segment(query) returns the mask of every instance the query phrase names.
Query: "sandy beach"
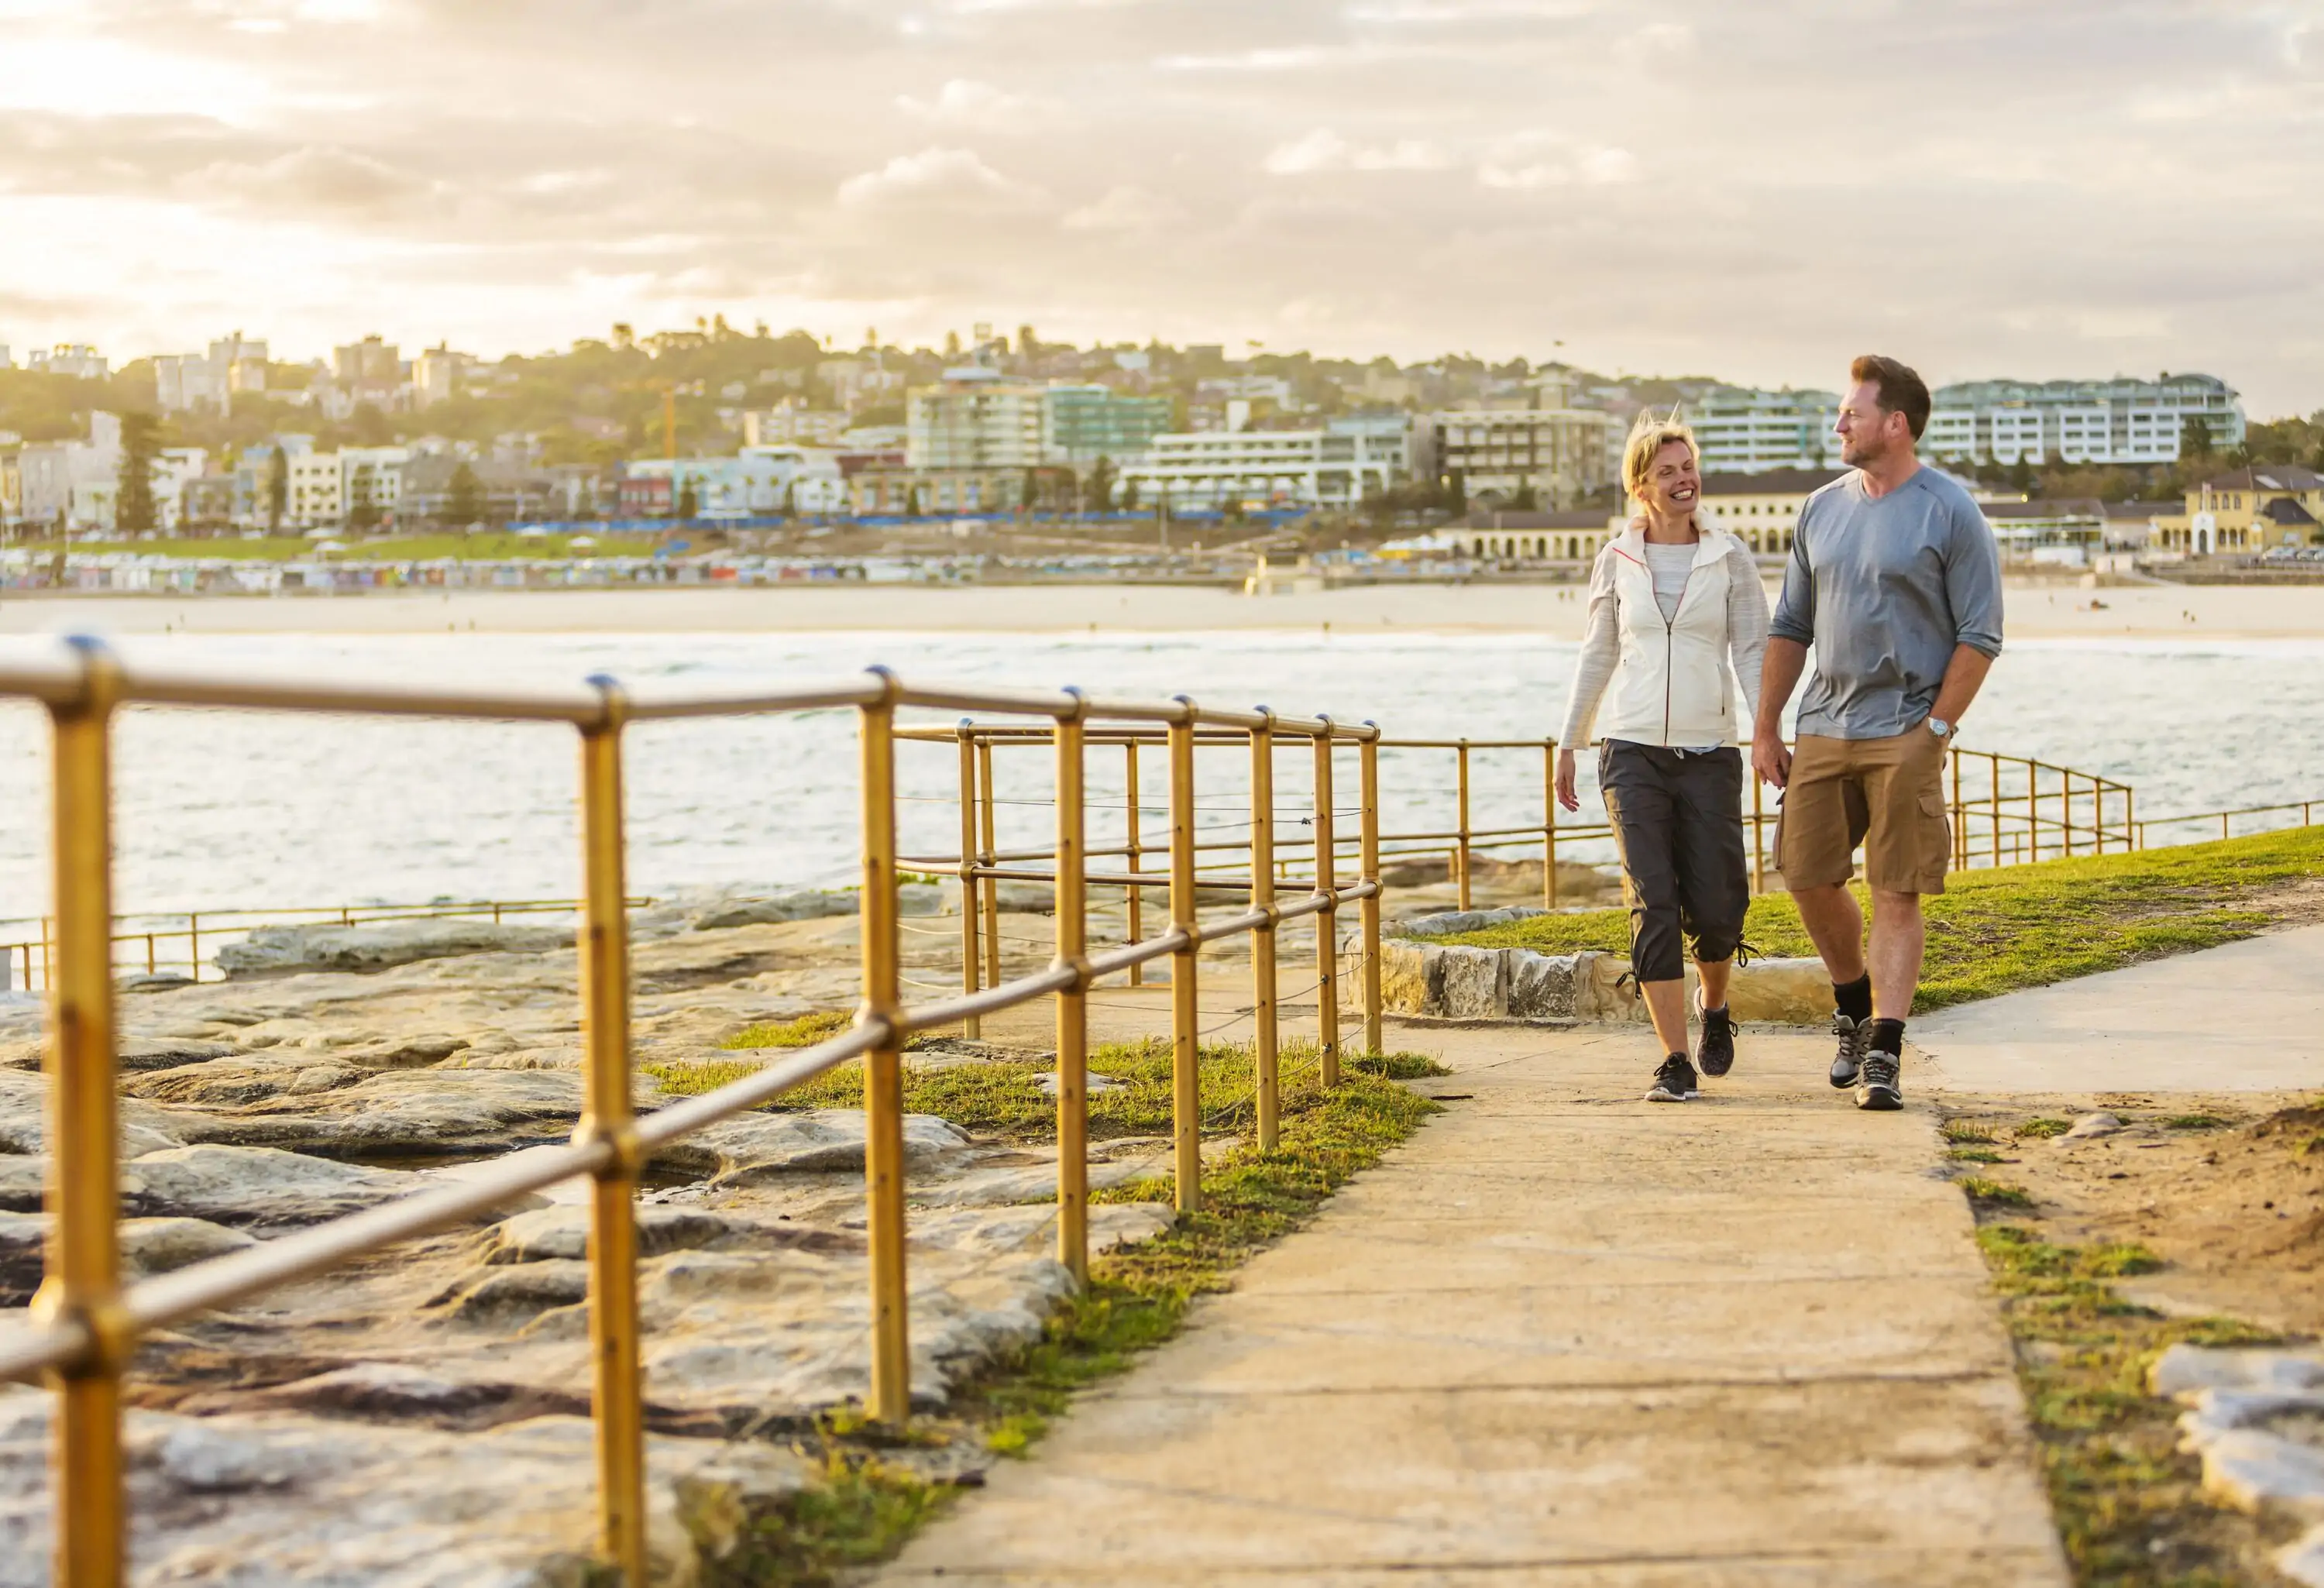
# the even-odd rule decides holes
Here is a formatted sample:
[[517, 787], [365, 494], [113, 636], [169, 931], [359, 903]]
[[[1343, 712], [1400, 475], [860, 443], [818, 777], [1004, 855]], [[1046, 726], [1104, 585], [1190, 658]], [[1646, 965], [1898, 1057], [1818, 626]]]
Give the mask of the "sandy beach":
[[[1397, 628], [1435, 632], [1540, 632], [1553, 638], [1579, 639], [1585, 610], [1581, 589], [1564, 585], [1377, 586], [1256, 598], [1221, 589], [1139, 586], [822, 586], [421, 592], [275, 596], [87, 596], [17, 594], [0, 599], [0, 633], [420, 633], [446, 631], [514, 633], [905, 632], [1169, 632], [1333, 628], [1348, 633]], [[2007, 628], [2013, 638], [2310, 638], [2324, 633], [2324, 586], [2255, 587], [2141, 586], [2094, 589], [2030, 580], [2009, 586]]]

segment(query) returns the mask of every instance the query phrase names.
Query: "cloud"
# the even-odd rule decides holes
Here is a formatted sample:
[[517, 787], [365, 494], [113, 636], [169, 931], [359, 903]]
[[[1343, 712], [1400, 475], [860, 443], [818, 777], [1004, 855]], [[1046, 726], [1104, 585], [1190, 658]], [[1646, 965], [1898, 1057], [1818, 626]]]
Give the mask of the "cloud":
[[192, 174], [183, 186], [197, 195], [225, 197], [264, 209], [317, 217], [333, 212], [375, 213], [401, 206], [429, 192], [432, 184], [373, 157], [337, 148], [308, 146], [256, 164], [220, 162]]
[[1134, 186], [1120, 186], [1108, 190], [1099, 200], [1068, 213], [1060, 223], [1067, 231], [1139, 233], [1160, 231], [1185, 221], [1187, 212], [1174, 201]]
[[840, 183], [835, 195], [842, 208], [866, 209], [902, 204], [927, 204], [979, 208], [1001, 205], [1018, 207], [1039, 198], [1038, 189], [1003, 176], [969, 149], [932, 146], [915, 154], [895, 156], [878, 170], [853, 176]]
[[1613, 49], [1617, 57], [1633, 69], [1643, 69], [1693, 56], [1699, 41], [1694, 27], [1683, 23], [1663, 22], [1646, 25], [1618, 41]]
[[1354, 145], [1329, 129], [1316, 129], [1300, 139], [1277, 146], [1265, 159], [1262, 169], [1274, 175], [1299, 175], [1333, 171], [1440, 171], [1453, 162], [1451, 154], [1426, 140], [1401, 139], [1387, 145], [1368, 147]]
[[1056, 106], [1010, 93], [987, 83], [969, 78], [952, 78], [944, 83], [934, 98], [923, 99], [908, 95], [898, 96], [897, 104], [908, 118], [920, 122], [985, 132], [1019, 133], [1034, 130], [1055, 118]]

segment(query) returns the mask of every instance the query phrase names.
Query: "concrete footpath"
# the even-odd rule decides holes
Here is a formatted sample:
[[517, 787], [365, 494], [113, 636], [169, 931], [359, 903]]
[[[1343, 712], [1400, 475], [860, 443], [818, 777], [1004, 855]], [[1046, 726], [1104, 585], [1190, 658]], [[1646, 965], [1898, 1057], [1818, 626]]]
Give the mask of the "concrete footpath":
[[1344, 1190], [1310, 1229], [1257, 1259], [1180, 1338], [1076, 1407], [1027, 1463], [1007, 1463], [875, 1580], [887, 1583], [1582, 1584], [1646, 1588], [1731, 1584], [2062, 1585], [2066, 1581], [2010, 1361], [1961, 1193], [1933, 1172], [1941, 1153], [1924, 1102], [1898, 1115], [1860, 1115], [1823, 1082], [1829, 1038], [1746, 1032], [1737, 1073], [1690, 1106], [1643, 1104], [1654, 1046], [1644, 1029], [1401, 1029], [1388, 1045], [1439, 1052], [1458, 1073], [1422, 1088], [1449, 1100], [1407, 1146]]

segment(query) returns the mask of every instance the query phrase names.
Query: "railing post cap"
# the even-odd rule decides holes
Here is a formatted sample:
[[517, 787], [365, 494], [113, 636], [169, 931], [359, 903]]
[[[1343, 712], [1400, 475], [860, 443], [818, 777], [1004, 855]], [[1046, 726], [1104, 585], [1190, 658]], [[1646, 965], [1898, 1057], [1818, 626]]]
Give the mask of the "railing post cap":
[[1171, 700], [1182, 708], [1181, 725], [1191, 727], [1196, 725], [1199, 709], [1194, 700], [1188, 695], [1181, 693], [1171, 696]]
[[101, 714], [109, 713], [117, 703], [124, 672], [123, 663], [115, 648], [103, 637], [88, 633], [74, 633], [65, 636], [62, 642], [80, 669], [81, 695], [77, 706], [82, 710]]
[[1069, 697], [1069, 705], [1058, 710], [1054, 714], [1060, 724], [1079, 724], [1085, 721], [1089, 714], [1090, 705], [1085, 691], [1076, 686], [1067, 685], [1062, 687], [1062, 693]]
[[606, 672], [596, 672], [587, 676], [584, 683], [599, 692], [604, 714], [594, 731], [602, 732], [617, 731], [626, 725], [630, 713], [630, 697], [627, 688], [615, 675]]
[[864, 670], [880, 682], [880, 692], [877, 698], [865, 704], [869, 706], [882, 706], [892, 708], [896, 704], [904, 688], [896, 671], [884, 664], [873, 664]]

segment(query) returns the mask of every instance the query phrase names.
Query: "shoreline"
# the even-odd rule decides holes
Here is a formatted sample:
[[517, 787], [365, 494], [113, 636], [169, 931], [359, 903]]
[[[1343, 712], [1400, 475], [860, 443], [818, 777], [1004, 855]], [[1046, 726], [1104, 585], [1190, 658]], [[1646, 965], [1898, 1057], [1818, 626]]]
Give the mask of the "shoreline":
[[[1323, 630], [1349, 633], [1530, 633], [1578, 642], [1587, 615], [1583, 587], [1572, 585], [1372, 586], [1327, 592], [1253, 597], [1213, 586], [1093, 585], [685, 587], [657, 589], [479, 590], [285, 596], [81, 595], [53, 593], [0, 596], [0, 635], [37, 635], [84, 631], [109, 633], [337, 634], [869, 632], [1097, 633]], [[2092, 588], [2015, 579], [2006, 584], [2006, 627], [2011, 639], [2300, 639], [2324, 636], [2324, 586], [2130, 586]]]

